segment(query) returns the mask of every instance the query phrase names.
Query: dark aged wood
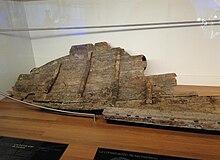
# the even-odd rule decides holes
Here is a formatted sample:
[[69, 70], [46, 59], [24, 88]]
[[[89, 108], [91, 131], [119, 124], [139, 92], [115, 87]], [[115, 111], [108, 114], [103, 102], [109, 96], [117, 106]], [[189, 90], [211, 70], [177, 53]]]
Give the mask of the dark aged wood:
[[84, 94], [85, 89], [89, 74], [91, 66], [92, 52], [88, 52], [88, 59], [86, 63], [85, 70], [84, 74], [83, 75], [82, 79], [80, 83], [79, 90], [76, 96], [79, 98], [83, 97], [83, 92]]
[[152, 91], [152, 85], [150, 81], [148, 79], [146, 82], [146, 103], [148, 104], [152, 104], [153, 103], [152, 98], [153, 100]]
[[[119, 88], [120, 72], [120, 62], [121, 56], [120, 54], [121, 50], [118, 50], [120, 51], [116, 53], [115, 58], [115, 75], [114, 79], [115, 79], [112, 85], [112, 105], [114, 106], [116, 102], [117, 98], [118, 100]], [[117, 49], [116, 51], [118, 51]]]
[[12, 96], [27, 101], [49, 107], [70, 110], [86, 110], [90, 111], [97, 110], [103, 110], [104, 119], [123, 121], [180, 127], [204, 129], [209, 130], [220, 130], [220, 98], [218, 95], [214, 96], [200, 96], [195, 92], [175, 93], [174, 89], [177, 84], [175, 73], [171, 73], [156, 75], [145, 76], [144, 71], [147, 65], [147, 60], [143, 55], [131, 56], [122, 48], [112, 48], [106, 42], [72, 46], [69, 55], [50, 62], [38, 68], [33, 69], [30, 74], [21, 74], [12, 90]]
[[46, 88], [47, 88], [46, 94], [48, 94], [51, 90], [60, 72], [61, 64], [62, 63], [58, 64], [58, 66], [55, 71], [51, 80], [47, 82], [49, 83], [48, 84]]

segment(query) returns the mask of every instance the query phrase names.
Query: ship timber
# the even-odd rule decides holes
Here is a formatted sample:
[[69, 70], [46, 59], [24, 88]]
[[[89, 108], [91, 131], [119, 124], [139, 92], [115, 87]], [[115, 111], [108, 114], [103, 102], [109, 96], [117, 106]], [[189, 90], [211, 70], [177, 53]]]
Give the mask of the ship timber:
[[131, 56], [123, 48], [111, 48], [108, 43], [104, 42], [93, 44], [76, 45], [72, 46], [68, 55], [52, 61], [40, 67], [32, 69], [31, 74], [22, 74], [18, 77], [17, 81], [12, 89], [11, 94], [14, 98], [48, 107], [66, 110], [91, 111], [102, 110], [103, 117], [108, 120], [112, 120], [168, 126], [220, 131], [220, 96], [200, 96], [195, 92], [176, 94], [173, 89], [177, 84], [175, 73], [145, 76], [144, 72], [147, 66], [147, 61], [145, 56], [141, 55]]

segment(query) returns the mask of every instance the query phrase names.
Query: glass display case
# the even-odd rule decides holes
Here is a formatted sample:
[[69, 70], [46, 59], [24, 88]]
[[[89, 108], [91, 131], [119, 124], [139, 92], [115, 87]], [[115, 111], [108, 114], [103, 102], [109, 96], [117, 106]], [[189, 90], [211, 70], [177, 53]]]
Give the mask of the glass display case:
[[[6, 155], [12, 159], [21, 156], [46, 156], [51, 158], [53, 153], [58, 160], [64, 151], [64, 159], [108, 159], [149, 158], [153, 159], [164, 158], [179, 159], [175, 156], [203, 159], [220, 159], [219, 145], [220, 121], [220, 46], [220, 0], [42, 0], [1, 0], [0, 5], [0, 159]], [[204, 135], [200, 133], [208, 133], [211, 135]], [[90, 118], [84, 117], [93, 117], [94, 121]]]
[[[176, 84], [176, 74], [177, 76], [178, 84], [193, 85], [220, 86], [219, 57], [219, 31], [220, 2], [216, 0], [183, 0], [179, 1], [167, 0], [161, 1], [157, 0], [117, 1], [98, 0], [92, 1], [49, 0], [47, 1], [2, 1], [0, 9], [1, 67], [0, 73], [1, 77], [0, 89], [4, 92], [11, 90], [11, 94], [18, 99], [36, 102], [49, 107], [70, 110], [100, 110], [117, 105], [130, 108], [144, 109], [152, 104], [160, 103], [157, 109], [160, 111], [161, 106], [169, 104], [173, 106], [182, 104], [179, 109], [173, 109], [177, 112], [191, 110], [194, 103], [199, 104], [192, 111], [199, 110], [210, 113], [214, 113], [215, 121], [214, 128], [220, 126], [217, 120], [219, 112], [217, 108], [213, 110], [211, 104], [220, 102], [218, 97], [196, 97], [199, 95], [192, 93], [188, 93], [189, 100], [184, 98], [185, 94], [175, 95], [171, 91]], [[139, 115], [135, 115], [131, 121], [137, 120], [142, 122], [143, 118]], [[199, 108], [203, 103], [210, 105], [212, 109]], [[127, 114], [126, 120], [130, 119], [132, 110], [127, 113], [119, 113], [122, 115]], [[48, 96], [50, 92], [54, 92], [57, 96], [52, 95]], [[182, 110], [182, 105], [190, 105]], [[104, 113], [112, 113], [111, 108]], [[157, 122], [149, 119], [150, 124]], [[77, 86], [76, 92], [72, 87]], [[162, 76], [148, 76], [162, 74]], [[168, 120], [174, 121], [175, 117]], [[146, 113], [145, 117], [151, 117]], [[112, 118], [111, 114], [106, 116]]]

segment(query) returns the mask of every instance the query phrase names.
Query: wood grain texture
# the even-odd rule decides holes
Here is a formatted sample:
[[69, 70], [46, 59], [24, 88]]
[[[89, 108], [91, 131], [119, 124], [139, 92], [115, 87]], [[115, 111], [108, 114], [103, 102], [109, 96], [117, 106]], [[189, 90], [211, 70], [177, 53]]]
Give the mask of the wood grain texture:
[[[220, 135], [203, 134], [157, 129], [122, 125], [108, 124], [100, 116], [94, 124], [93, 119], [73, 116], [61, 115], [56, 114], [37, 109], [34, 109], [22, 104], [17, 103], [7, 99], [0, 101], [0, 136], [4, 136], [47, 141], [70, 144], [61, 159], [62, 160], [92, 160], [98, 147], [110, 148], [115, 149], [156, 154], [160, 154], [174, 156], [203, 159], [220, 159]], [[198, 93], [207, 94], [210, 92], [214, 94], [220, 93], [220, 88], [216, 87], [212, 91], [212, 87], [196, 87]], [[177, 90], [180, 92], [186, 89], [182, 86]], [[189, 89], [195, 89], [195, 87], [187, 86], [185, 87]]]
[[220, 96], [220, 86], [197, 86], [183, 85], [179, 85], [175, 87], [174, 86], [175, 92], [176, 93], [180, 93], [178, 94], [182, 93], [191, 92], [196, 92], [201, 96]]

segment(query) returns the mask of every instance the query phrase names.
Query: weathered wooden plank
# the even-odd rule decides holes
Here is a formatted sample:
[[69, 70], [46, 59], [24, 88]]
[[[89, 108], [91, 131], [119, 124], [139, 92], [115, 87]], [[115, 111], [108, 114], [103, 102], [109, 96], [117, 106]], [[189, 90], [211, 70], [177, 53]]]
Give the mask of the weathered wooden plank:
[[[199, 128], [200, 125], [202, 129], [210, 129], [219, 130], [220, 123], [216, 117], [220, 118], [220, 98], [215, 96], [199, 96], [196, 92], [192, 92], [177, 94], [174, 92], [174, 88], [177, 84], [176, 75], [175, 73], [145, 76], [144, 72], [147, 66], [147, 61], [144, 55], [140, 55], [130, 56], [124, 49], [118, 48], [111, 48], [106, 41], [94, 44], [75, 45], [71, 47], [69, 55], [52, 61], [38, 68], [33, 69], [30, 74], [24, 74], [20, 75], [12, 91], [13, 96], [36, 103], [52, 107], [70, 110], [86, 110], [90, 111], [100, 109], [104, 110], [104, 113], [107, 119], [119, 119], [129, 121], [158, 124], [161, 125], [168, 125]], [[109, 115], [109, 109], [105, 110], [108, 107], [118, 108], [111, 111], [114, 114], [120, 114], [115, 116]], [[123, 118], [122, 114], [129, 114], [131, 109], [133, 117], [129, 117]], [[151, 121], [146, 118], [152, 114], [157, 118]], [[203, 114], [206, 119], [201, 120]], [[209, 119], [205, 114], [210, 115]], [[190, 121], [189, 123], [185, 121], [186, 119]], [[200, 116], [199, 123], [197, 122]], [[175, 121], [170, 119], [176, 119]]]

